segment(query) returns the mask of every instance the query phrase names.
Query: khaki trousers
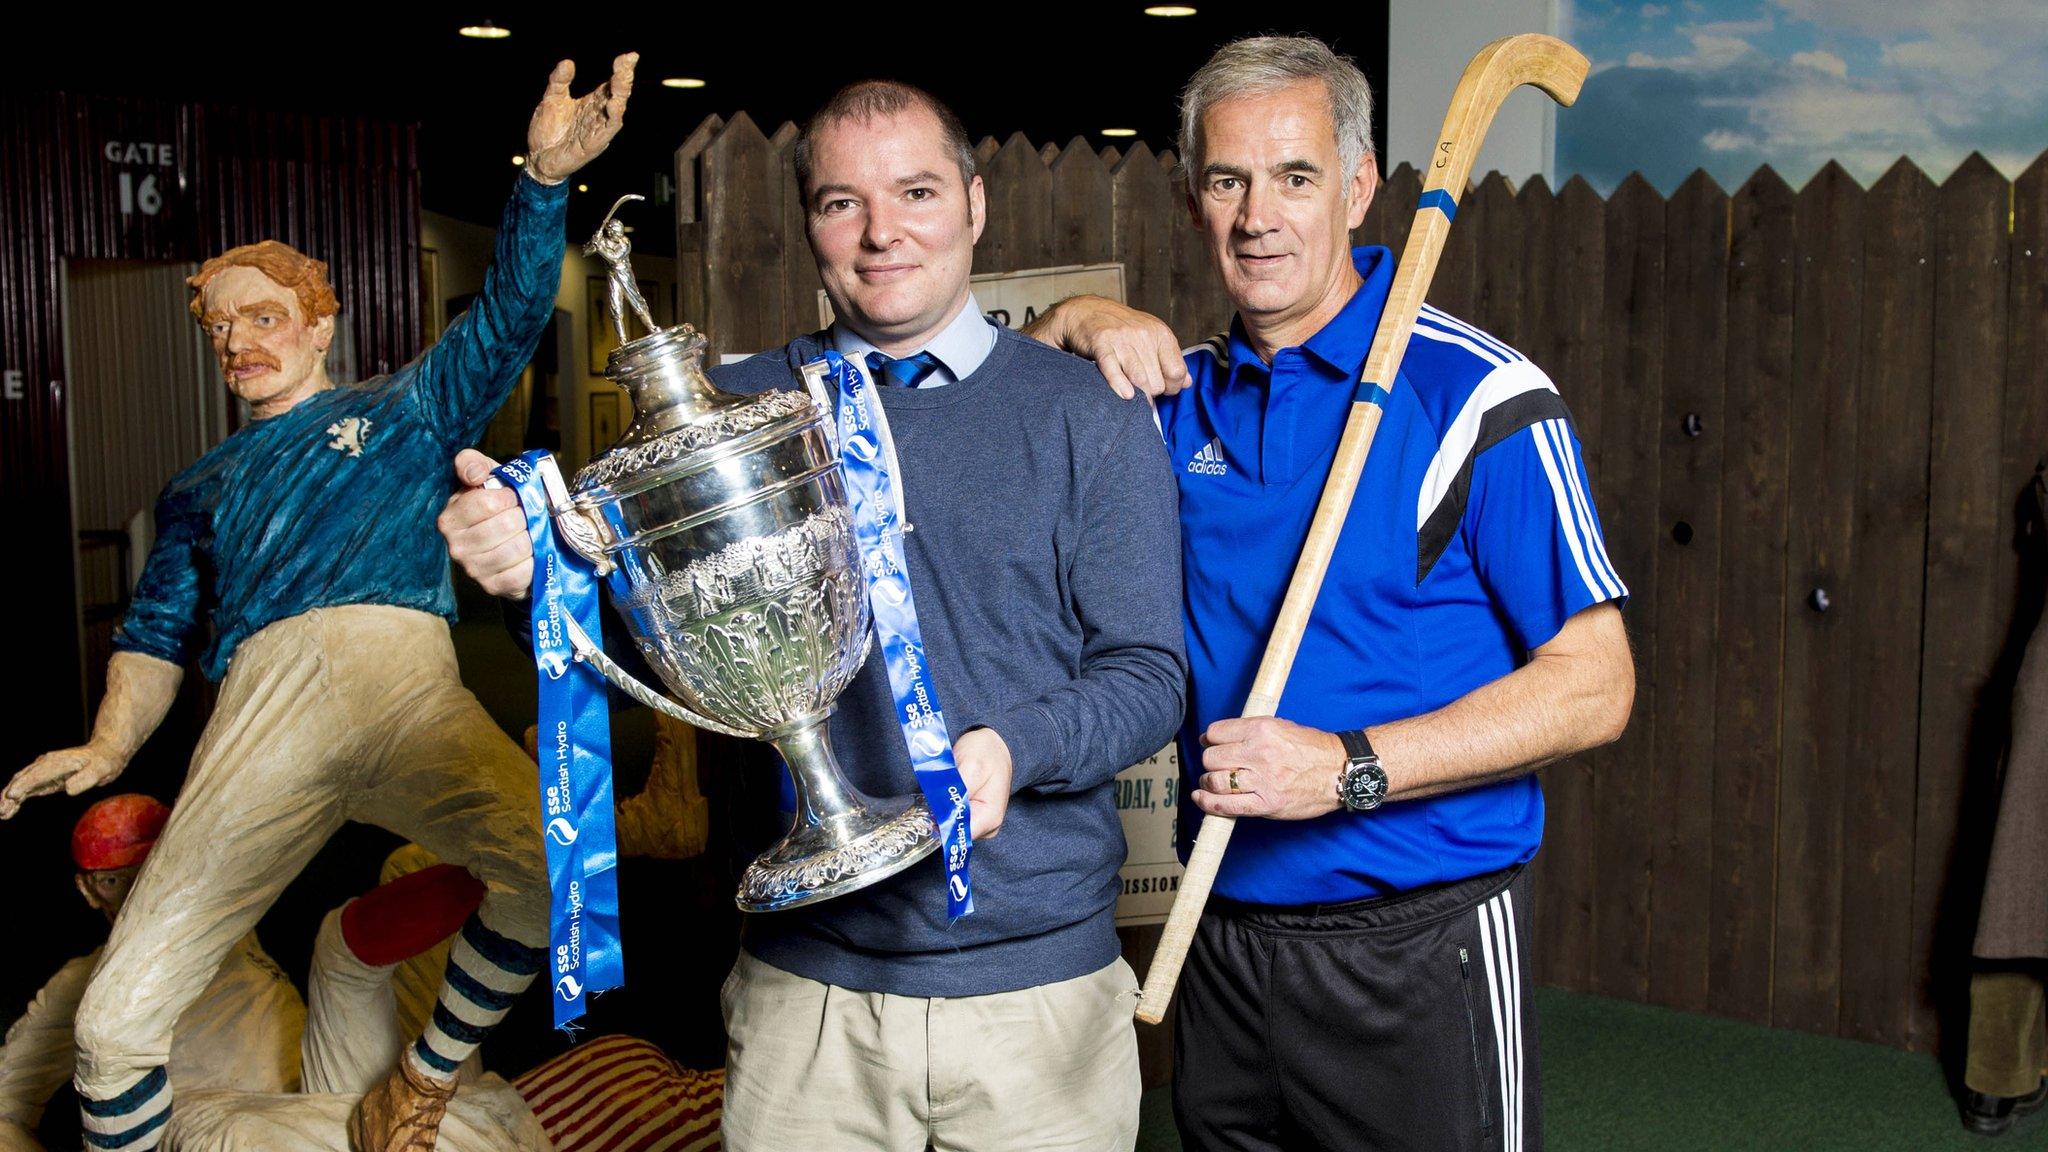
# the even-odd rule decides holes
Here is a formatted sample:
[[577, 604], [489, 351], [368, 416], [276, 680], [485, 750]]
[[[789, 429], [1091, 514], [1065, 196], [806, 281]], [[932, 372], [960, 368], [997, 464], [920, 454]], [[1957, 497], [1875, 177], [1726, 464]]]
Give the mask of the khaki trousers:
[[721, 995], [729, 1039], [723, 1136], [728, 1152], [926, 1152], [1128, 1152], [1136, 1143], [1141, 1085], [1132, 1012], [1138, 979], [1122, 959], [1094, 973], [1054, 984], [981, 997], [927, 998], [852, 991], [783, 972], [742, 951]]
[[1970, 988], [1971, 1010], [1965, 1077], [1966, 1087], [1989, 1096], [2022, 1097], [2037, 1089], [2048, 1066], [2048, 1021], [2044, 1021], [2044, 986], [2041, 968], [1984, 970], [1973, 975]]
[[246, 934], [344, 820], [356, 819], [388, 829], [473, 872], [489, 889], [478, 915], [496, 932], [530, 946], [545, 947], [547, 889], [539, 819], [537, 770], [460, 682], [447, 624], [438, 617], [405, 608], [366, 605], [317, 609], [271, 624], [240, 645], [173, 811], [112, 931], [77, 1016], [78, 1088], [103, 1099], [167, 1060], [174, 1022], [212, 980], [227, 952]]

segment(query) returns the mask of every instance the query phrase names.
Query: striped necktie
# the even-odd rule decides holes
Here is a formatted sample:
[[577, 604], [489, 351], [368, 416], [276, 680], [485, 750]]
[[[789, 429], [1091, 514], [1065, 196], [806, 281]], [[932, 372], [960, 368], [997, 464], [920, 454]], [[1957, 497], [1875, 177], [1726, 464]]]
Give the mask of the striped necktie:
[[867, 362], [871, 372], [879, 382], [893, 386], [915, 389], [940, 366], [938, 359], [928, 351], [920, 351], [910, 356], [898, 359], [876, 350], [867, 354]]

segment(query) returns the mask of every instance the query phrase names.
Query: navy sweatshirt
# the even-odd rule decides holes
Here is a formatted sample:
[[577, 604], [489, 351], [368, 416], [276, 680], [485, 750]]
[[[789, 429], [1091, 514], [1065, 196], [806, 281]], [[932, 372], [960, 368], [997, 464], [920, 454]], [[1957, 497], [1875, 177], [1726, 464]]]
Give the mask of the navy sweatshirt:
[[[1167, 744], [1182, 720], [1186, 683], [1175, 481], [1149, 407], [1115, 397], [1092, 364], [1004, 329], [987, 360], [964, 380], [938, 389], [878, 388], [902, 466], [907, 557], [920, 623], [951, 736], [982, 725], [1001, 734], [1014, 759], [1013, 795], [998, 836], [975, 843], [971, 860], [976, 912], [948, 925], [938, 855], [865, 889], [806, 908], [747, 916], [743, 946], [756, 957], [784, 970], [846, 988], [918, 996], [964, 996], [1009, 991], [1087, 975], [1117, 958], [1113, 912], [1125, 847], [1111, 784], [1117, 772]], [[873, 796], [903, 796], [917, 792], [882, 660], [872, 655], [840, 700], [829, 726], [835, 754], [851, 783]], [[709, 372], [719, 388], [744, 395], [797, 385], [796, 367], [822, 354], [821, 336]], [[773, 779], [749, 779], [745, 791], [764, 802], [776, 793]]]

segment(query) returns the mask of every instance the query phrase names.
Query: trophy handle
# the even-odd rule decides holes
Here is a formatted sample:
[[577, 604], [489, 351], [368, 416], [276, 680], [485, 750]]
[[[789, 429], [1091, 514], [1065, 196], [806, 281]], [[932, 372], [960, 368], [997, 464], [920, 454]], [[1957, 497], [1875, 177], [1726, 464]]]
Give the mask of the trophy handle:
[[602, 579], [616, 568], [604, 546], [604, 530], [602, 522], [594, 511], [579, 505], [569, 504], [554, 511], [555, 526], [561, 538], [575, 552], [593, 565], [594, 575]]
[[572, 616], [565, 613], [561, 618], [576, 658], [589, 663], [608, 681], [635, 700], [664, 714], [702, 729], [744, 739], [755, 739], [758, 735], [738, 730], [698, 714], [638, 680], [613, 661], [582, 629]]
[[[572, 615], [564, 614], [561, 618], [576, 659], [590, 663], [605, 679], [635, 700], [663, 714], [705, 730], [744, 739], [756, 737], [695, 713], [635, 678], [618, 665], [581, 628]], [[602, 522], [592, 510], [576, 505], [570, 500], [555, 459], [549, 455], [539, 460], [536, 470], [543, 480], [559, 534], [577, 553], [592, 563], [599, 578], [614, 570], [602, 544]], [[492, 476], [483, 483], [485, 488], [503, 488], [504, 484]]]
[[[555, 458], [550, 455], [539, 459], [534, 472], [541, 478], [548, 500], [551, 517], [558, 535], [577, 554], [593, 565], [595, 576], [603, 578], [616, 569], [605, 548], [608, 532], [605, 524], [595, 510], [573, 503]], [[504, 489], [503, 482], [492, 476], [485, 479], [482, 486], [487, 489]]]
[[610, 574], [615, 566], [604, 547], [610, 534], [605, 523], [595, 510], [578, 504], [572, 500], [555, 458], [550, 454], [539, 461], [536, 470], [547, 494], [557, 534], [578, 554], [593, 565], [595, 576], [602, 578]]

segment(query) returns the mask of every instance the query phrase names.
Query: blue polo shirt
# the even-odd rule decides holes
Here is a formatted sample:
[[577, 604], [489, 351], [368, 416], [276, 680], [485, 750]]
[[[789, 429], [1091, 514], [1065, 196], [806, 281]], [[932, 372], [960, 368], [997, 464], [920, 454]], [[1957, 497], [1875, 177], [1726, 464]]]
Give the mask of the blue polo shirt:
[[[1577, 436], [1561, 396], [1544, 373], [1504, 343], [1438, 310], [1423, 308], [1281, 701], [1279, 716], [1327, 731], [1364, 727], [1433, 711], [1518, 668], [1576, 612], [1628, 593], [1607, 557]], [[1187, 645], [1193, 691], [1180, 748], [1190, 790], [1201, 769], [1200, 733], [1215, 720], [1240, 715], [1310, 524], [1393, 278], [1393, 253], [1373, 245], [1352, 253], [1364, 283], [1340, 314], [1300, 347], [1281, 349], [1268, 366], [1246, 341], [1241, 325], [1186, 354], [1192, 385], [1157, 406], [1180, 494]], [[1380, 896], [1499, 870], [1531, 859], [1541, 840], [1544, 802], [1534, 774], [1361, 814], [1342, 809], [1310, 821], [1240, 820], [1213, 890], [1230, 899], [1270, 904], [1330, 903]], [[1180, 824], [1184, 854], [1202, 817], [1184, 798]]]

